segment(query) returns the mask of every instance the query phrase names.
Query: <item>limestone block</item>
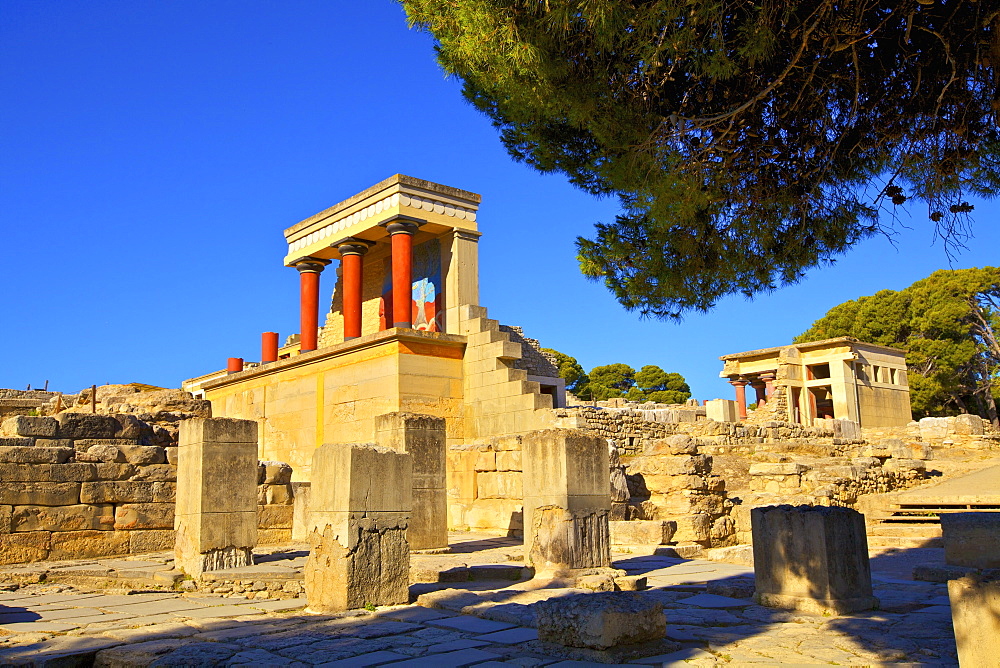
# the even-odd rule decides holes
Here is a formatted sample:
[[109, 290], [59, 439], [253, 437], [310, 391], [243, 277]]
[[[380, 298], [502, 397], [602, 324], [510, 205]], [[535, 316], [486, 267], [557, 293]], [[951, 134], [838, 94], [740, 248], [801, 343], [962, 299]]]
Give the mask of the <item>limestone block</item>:
[[266, 505], [292, 505], [294, 501], [291, 484], [276, 484], [272, 485], [265, 485], [266, 491], [265, 493]]
[[612, 545], [664, 545], [670, 542], [677, 528], [676, 522], [662, 521], [609, 521], [609, 528], [610, 541]]
[[76, 504], [63, 506], [50, 506], [28, 505], [14, 507], [11, 516], [11, 529], [16, 532], [33, 531], [67, 531], [90, 530], [110, 530], [114, 528], [114, 507], [110, 505], [94, 505]]
[[136, 468], [130, 464], [116, 463], [95, 463], [91, 465], [96, 469], [96, 479], [100, 481], [117, 481], [126, 480], [132, 477], [136, 472]]
[[494, 450], [498, 452], [503, 451], [518, 451], [522, 450], [522, 439], [520, 435], [503, 435], [491, 439], [491, 443]]
[[[315, 450], [312, 464], [311, 514], [334, 512], [384, 512], [409, 514], [412, 505], [411, 474], [411, 460], [405, 453], [369, 445], [345, 444], [326, 444]], [[313, 529], [318, 526], [314, 519]]]
[[114, 438], [120, 435], [122, 426], [114, 417], [106, 415], [85, 413], [64, 413], [54, 416], [58, 423], [58, 435], [63, 438]]
[[131, 503], [121, 505], [115, 508], [114, 515], [114, 529], [119, 530], [156, 529], [174, 529], [174, 504], [168, 503]]
[[71, 448], [56, 448], [25, 446], [0, 446], [0, 463], [45, 464], [60, 464], [66, 462], [73, 456], [75, 451]]
[[940, 517], [945, 554], [945, 561], [950, 565], [981, 569], [1000, 569], [1000, 512], [968, 512], [966, 513], [941, 513]]
[[128, 554], [138, 554], [167, 551], [174, 547], [175, 539], [175, 533], [173, 530], [159, 529], [141, 530], [127, 531], [128, 537]]
[[475, 468], [476, 472], [491, 472], [497, 470], [497, 453], [490, 451], [485, 451], [483, 452], [478, 452], [476, 457]]
[[96, 478], [96, 470], [94, 464], [82, 463], [66, 463], [62, 464], [0, 464], [0, 481], [7, 482], [76, 482], [91, 481]]
[[152, 464], [154, 465], [136, 466], [135, 472], [131, 477], [132, 481], [143, 482], [176, 482], [177, 476], [177, 471], [176, 467], [169, 464]]
[[751, 512], [757, 600], [763, 606], [803, 610], [825, 614], [840, 614], [871, 609], [879, 602], [873, 597], [864, 516], [856, 511], [842, 507], [794, 506], [783, 505], [754, 508]]
[[413, 487], [428, 489], [444, 488], [446, 484], [446, 424], [444, 418], [427, 415], [397, 412], [376, 416], [376, 441], [377, 445], [401, 452], [409, 453], [412, 458]]
[[623, 468], [612, 468], [610, 475], [610, 480], [611, 498], [612, 502], [627, 502], [630, 496], [626, 477]]
[[292, 529], [294, 509], [292, 505], [262, 505], [258, 507], [258, 529], [272, 529], [276, 528], [285, 529]]
[[311, 528], [309, 524], [309, 513], [310, 505], [311, 483], [292, 483], [293, 487], [293, 509], [292, 532], [291, 539], [297, 542], [307, 540]]
[[440, 548], [448, 545], [447, 525], [446, 521], [422, 522], [418, 524], [414, 521], [414, 517], [434, 517], [440, 508], [447, 508], [447, 491], [443, 489], [412, 489], [412, 509], [407, 531], [407, 539], [411, 550], [418, 550]]
[[[982, 435], [984, 432], [983, 421], [980, 416], [971, 414], [961, 414], [954, 417], [954, 430], [957, 435]], [[23, 435], [35, 435], [33, 434], [20, 434]]]
[[706, 479], [699, 475], [656, 475], [638, 474], [633, 481], [634, 496], [647, 496], [651, 494], [666, 494], [681, 490], [698, 490], [707, 489]]
[[690, 514], [663, 518], [672, 522], [676, 525], [676, 530], [673, 536], [673, 543], [698, 543], [705, 546], [709, 546], [711, 541], [711, 517], [704, 514]]
[[31, 532], [4, 534], [0, 534], [0, 564], [9, 564], [41, 561], [48, 558], [51, 545], [51, 533], [46, 531]]
[[118, 445], [102, 444], [96, 444], [90, 446], [86, 451], [88, 455], [103, 463], [127, 463], [128, 461], [124, 453]]
[[737, 403], [733, 400], [720, 399], [710, 400], [705, 402], [706, 415], [707, 419], [719, 422], [738, 422], [738, 410]]
[[13, 507], [8, 505], [0, 505], [0, 534], [12, 533], [12, 521]]
[[120, 449], [128, 463], [135, 465], [149, 465], [164, 464], [166, 460], [165, 448], [158, 446], [130, 445], [120, 446]]
[[501, 471], [522, 471], [522, 453], [519, 451], [501, 451], [496, 453], [496, 470]]
[[14, 436], [31, 437], [54, 438], [58, 431], [58, 422], [50, 417], [20, 416], [14, 416], [4, 420], [0, 426], [0, 436]]
[[267, 461], [263, 461], [259, 463], [259, 475], [258, 484], [286, 485], [291, 484], [293, 469], [289, 464], [283, 462]]
[[32, 437], [0, 437], [0, 448], [13, 447], [31, 447], [35, 445], [36, 439]]
[[948, 591], [959, 662], [961, 666], [978, 667], [995, 666], [1000, 652], [1000, 580], [987, 580], [974, 575], [948, 581]]
[[178, 437], [179, 443], [251, 443], [256, 446], [258, 441], [256, 421], [227, 418], [192, 418], [181, 422]]
[[666, 620], [661, 603], [636, 594], [624, 592], [605, 592], [592, 594], [579, 594], [552, 598], [534, 603], [539, 640], [566, 646], [601, 650], [622, 645], [634, 644], [663, 639], [666, 632]]
[[253, 564], [252, 550], [257, 540], [257, 514], [255, 510], [250, 512], [229, 512], [177, 515], [174, 549], [176, 565], [189, 575], [197, 576], [206, 571], [245, 567]]
[[502, 532], [508, 535], [520, 535], [524, 528], [523, 519], [523, 504], [521, 500], [509, 499], [482, 499], [475, 502], [464, 512], [464, 522], [469, 530], [494, 530]]
[[81, 483], [73, 482], [2, 482], [0, 486], [0, 504], [11, 505], [32, 505], [55, 506], [74, 505], [80, 503]]
[[158, 483], [127, 481], [98, 481], [81, 483], [80, 496], [81, 502], [91, 504], [114, 503], [150, 503], [156, 501], [154, 493], [154, 485], [165, 483]]
[[167, 463], [173, 466], [177, 466], [178, 462], [178, 449], [175, 445], [174, 447], [165, 447], [165, 454], [167, 459]]
[[609, 517], [609, 522], [624, 521], [628, 519], [628, 503], [620, 502], [612, 502]]
[[749, 475], [754, 476], [759, 475], [764, 476], [787, 475], [797, 475], [809, 470], [809, 466], [793, 462], [787, 462], [785, 463], [755, 463], [750, 466], [749, 471]]
[[74, 443], [73, 439], [49, 438], [34, 438], [34, 446], [39, 447], [66, 448], [74, 448]]
[[[177, 477], [180, 485], [178, 489], [178, 514], [193, 514], [203, 512], [244, 512], [255, 509], [257, 504], [257, 443], [237, 442], [186, 441], [181, 440]], [[205, 431], [217, 431], [224, 434], [230, 431], [241, 438], [244, 434], [240, 429], [216, 430], [206, 428]], [[190, 421], [206, 422], [217, 418], [203, 419], [199, 418]], [[235, 421], [219, 417], [229, 423]], [[255, 429], [257, 423], [251, 422]]]
[[83, 530], [81, 531], [55, 532], [51, 533], [51, 549], [48, 558], [53, 560], [62, 559], [82, 559], [125, 554], [129, 553], [127, 532]]
[[883, 465], [883, 469], [887, 471], [907, 472], [913, 471], [923, 474], [926, 470], [926, 464], [923, 460], [915, 459], [904, 459], [895, 457], [887, 460]]
[[579, 509], [571, 511], [557, 506], [537, 506], [531, 517], [529, 550], [527, 557], [527, 565], [535, 567], [536, 573], [557, 574], [567, 573], [575, 569], [610, 567], [611, 563], [608, 521], [609, 509]]
[[654, 475], [698, 475], [710, 473], [712, 465], [712, 457], [705, 455], [659, 455], [657, 456], [645, 456], [633, 458], [628, 465], [628, 472], [633, 473], [640, 473]]
[[276, 545], [285, 544], [291, 541], [291, 528], [274, 528], [264, 529], [258, 528], [257, 537], [257, 545]]
[[124, 438], [135, 439], [143, 443], [150, 443], [154, 437], [153, 427], [147, 423], [137, 418], [133, 415], [125, 414], [113, 414], [112, 416], [120, 425], [119, 437]]
[[939, 441], [945, 439], [951, 432], [949, 425], [949, 419], [944, 417], [926, 417], [919, 420], [919, 433], [922, 440], [927, 441]]
[[502, 498], [521, 499], [523, 495], [522, 479], [523, 475], [519, 472], [478, 472], [477, 477], [478, 490], [477, 498], [489, 499], [494, 498]]
[[651, 499], [663, 512], [669, 515], [705, 514], [717, 516], [725, 511], [723, 496], [715, 494], [689, 490], [682, 490], [663, 497], [658, 497]]

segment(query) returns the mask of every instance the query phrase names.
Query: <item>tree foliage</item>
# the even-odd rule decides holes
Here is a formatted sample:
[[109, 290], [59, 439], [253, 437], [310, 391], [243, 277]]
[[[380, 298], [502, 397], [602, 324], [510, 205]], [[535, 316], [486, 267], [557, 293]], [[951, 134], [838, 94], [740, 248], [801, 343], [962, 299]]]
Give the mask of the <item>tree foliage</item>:
[[997, 401], [1000, 396], [1000, 345], [997, 338], [1000, 327], [1000, 268], [987, 267], [962, 270], [940, 270], [900, 291], [886, 290], [835, 306], [795, 340], [802, 342], [850, 335], [863, 341], [906, 349], [912, 409], [917, 417], [965, 412], [977, 413], [997, 424]]
[[568, 390], [584, 400], [605, 400], [613, 398], [624, 398], [639, 402], [652, 401], [660, 403], [681, 404], [688, 400], [691, 395], [690, 388], [681, 374], [673, 372], [669, 373], [654, 365], [645, 365], [638, 373], [628, 364], [618, 363], [594, 367], [589, 374], [583, 373], [583, 369], [576, 359], [562, 353], [549, 349], [544, 349], [556, 356], [559, 362], [560, 376], [566, 380]]
[[807, 269], [831, 260], [862, 239], [880, 232], [879, 212], [912, 199], [927, 204], [929, 218], [947, 240], [960, 244], [968, 225], [969, 192], [990, 197], [1000, 189], [1000, 144], [997, 66], [1000, 61], [1000, 4], [995, 0], [759, 0], [546, 0], [402, 0], [412, 24], [433, 34], [442, 68], [463, 80], [465, 98], [493, 120], [510, 155], [540, 171], [565, 173], [573, 184], [593, 194], [619, 197], [624, 210], [613, 223], [597, 223], [595, 237], [577, 239], [583, 274], [604, 281], [624, 307], [660, 317], [677, 317], [686, 310], [708, 310], [720, 296], [735, 292], [749, 296], [800, 280]]
[[588, 378], [583, 368], [575, 358], [555, 350], [543, 347], [542, 351], [550, 354], [555, 357], [560, 378], [565, 380], [567, 390], [574, 393], [578, 393], [579, 389], [588, 382]]

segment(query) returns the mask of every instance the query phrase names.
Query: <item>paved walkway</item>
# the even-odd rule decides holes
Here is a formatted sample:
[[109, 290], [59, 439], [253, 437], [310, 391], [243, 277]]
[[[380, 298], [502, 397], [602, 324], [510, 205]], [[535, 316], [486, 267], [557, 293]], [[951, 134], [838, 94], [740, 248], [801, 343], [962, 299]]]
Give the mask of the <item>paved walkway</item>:
[[[253, 600], [242, 597], [173, 592], [113, 594], [36, 583], [0, 596], [0, 665], [86, 665], [93, 660], [98, 666], [426, 666], [436, 668], [472, 665], [570, 666], [594, 665], [570, 659], [537, 642], [531, 603], [575, 590], [538, 588], [534, 582], [472, 581], [416, 584], [410, 588], [417, 604], [335, 615], [305, 614], [305, 599]], [[667, 620], [667, 637], [680, 648], [666, 655], [636, 660], [631, 664], [694, 666], [743, 665], [957, 665], [945, 585], [903, 580], [891, 566], [895, 556], [906, 557], [904, 552], [880, 554], [872, 563], [881, 610], [837, 618], [773, 610], [751, 603], [753, 586], [752, 569], [734, 565], [659, 556], [615, 555], [615, 566], [648, 578], [650, 589], [641, 594], [662, 602]], [[515, 541], [456, 533], [456, 553], [434, 557], [472, 568], [488, 557], [505, 557], [506, 568], [517, 563], [518, 547]], [[301, 559], [301, 552], [289, 551], [290, 559]], [[73, 656], [78, 663], [61, 662]]]
[[893, 502], [906, 504], [931, 504], [936, 503], [1000, 505], [1000, 464], [961, 476], [950, 478], [937, 484], [916, 488], [893, 494]]

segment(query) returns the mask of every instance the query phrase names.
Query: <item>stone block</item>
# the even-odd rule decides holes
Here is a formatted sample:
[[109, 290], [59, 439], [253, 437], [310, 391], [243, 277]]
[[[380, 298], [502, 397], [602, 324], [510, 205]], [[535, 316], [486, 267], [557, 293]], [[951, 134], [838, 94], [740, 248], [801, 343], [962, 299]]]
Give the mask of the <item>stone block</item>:
[[679, 455], [673, 456], [659, 455], [657, 456], [649, 456], [635, 457], [629, 462], [628, 469], [629, 473], [639, 473], [651, 475], [665, 475], [669, 476], [692, 475], [702, 475], [711, 472], [712, 458], [706, 455]]
[[955, 566], [982, 569], [1000, 569], [1000, 512], [969, 512], [965, 513], [941, 513], [940, 518], [946, 563]]
[[118, 437], [123, 438], [134, 439], [142, 443], [150, 443], [154, 436], [154, 432], [152, 426], [132, 415], [126, 414], [115, 414], [111, 415], [120, 425], [120, 429], [118, 433]]
[[119, 530], [158, 529], [174, 529], [174, 504], [168, 503], [127, 503], [116, 507], [114, 511], [114, 529]]
[[165, 447], [165, 452], [167, 463], [171, 465], [176, 467], [178, 463], [178, 449], [175, 445], [170, 447]]
[[94, 558], [107, 556], [129, 554], [129, 537], [127, 532], [82, 530], [83, 531], [55, 532], [51, 533], [51, 549], [48, 558], [54, 560]]
[[58, 432], [58, 422], [50, 417], [22, 416], [14, 416], [4, 420], [0, 426], [0, 436], [12, 436], [54, 438]]
[[96, 478], [96, 470], [94, 464], [82, 463], [66, 463], [62, 464], [0, 464], [0, 481], [5, 482], [76, 482], [91, 481]]
[[152, 464], [154, 465], [135, 466], [135, 472], [131, 477], [132, 481], [143, 482], [176, 482], [177, 476], [177, 468], [169, 464]]
[[266, 461], [259, 462], [259, 473], [258, 484], [283, 485], [290, 485], [293, 472], [292, 466], [284, 462]]
[[945, 439], [952, 431], [949, 424], [949, 419], [945, 417], [925, 417], [918, 421], [919, 429], [919, 433], [922, 440], [927, 441], [939, 441]]
[[411, 461], [404, 453], [370, 445], [344, 444], [326, 444], [315, 450], [313, 457], [311, 499], [310, 497], [311, 514], [326, 512], [388, 512], [409, 514], [412, 504], [411, 475], [409, 465]]
[[292, 483], [293, 487], [293, 501], [292, 540], [297, 542], [307, 540], [311, 528], [309, 524], [309, 513], [310, 505], [311, 483]]
[[478, 489], [477, 498], [504, 498], [519, 499], [523, 498], [522, 476], [521, 472], [480, 472], [477, 476], [477, 483]]
[[623, 468], [612, 468], [610, 474], [610, 483], [611, 499], [613, 503], [623, 503], [629, 501], [630, 494], [625, 473]]
[[523, 532], [523, 504], [520, 500], [510, 499], [484, 499], [476, 501], [468, 507], [464, 514], [464, 525], [471, 530], [498, 530], [510, 536], [519, 535]]
[[719, 422], [736, 422], [739, 420], [737, 403], [733, 400], [719, 399], [705, 401], [705, 406], [707, 419]]
[[135, 465], [154, 465], [166, 463], [166, 458], [165, 449], [159, 446], [134, 445], [132, 446], [120, 446], [120, 449], [128, 463]]
[[[954, 417], [954, 430], [956, 435], [983, 435], [984, 431], [983, 419], [980, 416], [971, 414], [961, 414]], [[35, 435], [33, 434], [20, 434], [23, 435]]]
[[710, 516], [703, 514], [689, 514], [663, 518], [674, 523], [676, 527], [672, 542], [679, 543], [697, 543], [706, 546], [710, 546], [712, 524]]
[[114, 507], [110, 505], [96, 505], [77, 504], [62, 506], [50, 506], [28, 505], [14, 507], [11, 516], [11, 529], [16, 532], [35, 531], [55, 531], [59, 532], [87, 530], [110, 530], [114, 528]]
[[34, 438], [34, 446], [39, 447], [66, 448], [74, 448], [74, 443], [73, 439], [49, 438]]
[[534, 603], [539, 640], [565, 646], [602, 650], [614, 647], [660, 640], [664, 637], [666, 630], [666, 619], [660, 602], [647, 599], [641, 595], [625, 592], [606, 592], [591, 594], [579, 594], [552, 598]]
[[0, 486], [0, 504], [13, 505], [30, 505], [61, 506], [77, 504], [81, 502], [81, 483], [73, 482], [2, 482]]
[[36, 438], [31, 437], [0, 437], [0, 448], [13, 447], [31, 447], [35, 445]]
[[291, 529], [293, 522], [294, 507], [291, 505], [258, 505], [258, 529]]
[[874, 608], [879, 602], [873, 597], [864, 516], [856, 511], [841, 507], [791, 506], [786, 505], [754, 508], [751, 512], [757, 602], [768, 607], [803, 610], [825, 614], [841, 614]]
[[1000, 655], [1000, 580], [988, 580], [975, 576], [967, 576], [962, 578], [948, 581], [948, 591], [959, 663], [963, 667], [980, 667], [995, 666]]
[[0, 505], [0, 534], [12, 533], [12, 522], [13, 506], [7, 505]]
[[495, 453], [496, 457], [496, 470], [501, 471], [522, 471], [522, 453], [519, 451], [501, 451]]
[[[707, 488], [706, 480], [700, 475], [664, 475], [636, 474], [641, 477], [641, 481], [637, 479], [633, 479], [633, 485], [638, 493], [634, 496], [645, 496], [653, 494], [663, 495], [682, 490], [702, 490]], [[644, 485], [644, 489], [640, 487], [640, 482]]]
[[104, 463], [127, 463], [127, 458], [118, 445], [104, 444], [96, 444], [91, 446], [85, 451], [91, 458]]
[[258, 445], [258, 430], [256, 421], [227, 418], [191, 418], [180, 423], [178, 438], [178, 443], [248, 443]]
[[676, 522], [658, 520], [646, 521], [638, 520], [634, 521], [609, 521], [610, 544], [615, 545], [665, 545], [671, 541], [677, 528]]
[[51, 545], [51, 533], [46, 531], [31, 532], [4, 534], [0, 534], [0, 565], [41, 561], [48, 558]]
[[175, 533], [173, 530], [161, 529], [154, 529], [152, 530], [141, 530], [127, 531], [128, 537], [128, 550], [129, 554], [140, 554], [154, 552], [161, 552], [170, 550], [174, 547], [175, 539]]
[[784, 463], [755, 463], [750, 466], [749, 471], [749, 475], [754, 476], [760, 475], [767, 476], [798, 475], [810, 469], [808, 466], [793, 462], [788, 462]]
[[96, 478], [100, 481], [115, 481], [126, 480], [132, 477], [136, 473], [136, 468], [130, 464], [118, 463], [93, 463], [96, 470]]
[[578, 569], [607, 568], [611, 566], [609, 527], [608, 522], [609, 509], [579, 509], [571, 511], [557, 506], [537, 506], [531, 516], [532, 523], [527, 533], [531, 536], [526, 562], [536, 569], [536, 574], [563, 575]]
[[66, 462], [74, 455], [75, 451], [71, 448], [58, 448], [38, 447], [30, 446], [0, 446], [0, 463], [45, 464], [60, 464]]
[[286, 505], [291, 506], [294, 502], [293, 493], [291, 484], [274, 484], [270, 485], [264, 485], [265, 491], [265, 497], [266, 505]]
[[157, 501], [154, 486], [162, 483], [126, 481], [98, 481], [81, 483], [80, 498], [81, 503], [93, 504], [112, 503], [118, 504], [125, 503], [149, 503]]
[[114, 438], [119, 436], [122, 426], [114, 417], [106, 415], [86, 413], [68, 413], [64, 412], [54, 416], [58, 423], [58, 435], [63, 438]]
[[289, 543], [291, 540], [291, 528], [270, 528], [266, 529], [258, 528], [257, 536], [257, 545], [276, 545]]
[[479, 472], [492, 472], [497, 470], [497, 453], [490, 451], [486, 451], [482, 452], [478, 452], [477, 455], [475, 465], [475, 470]]

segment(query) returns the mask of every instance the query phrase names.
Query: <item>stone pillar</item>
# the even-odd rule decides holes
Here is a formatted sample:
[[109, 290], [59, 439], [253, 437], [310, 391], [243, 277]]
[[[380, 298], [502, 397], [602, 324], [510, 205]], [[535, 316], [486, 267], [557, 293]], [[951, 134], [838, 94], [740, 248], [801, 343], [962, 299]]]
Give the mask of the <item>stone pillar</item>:
[[768, 373], [766, 374], [761, 374], [760, 379], [764, 382], [765, 386], [765, 397], [768, 399], [773, 395], [775, 387], [774, 382], [776, 379], [776, 374], [772, 373]]
[[747, 408], [745, 390], [745, 386], [749, 384], [748, 381], [742, 380], [734, 380], [728, 382], [735, 387], [737, 407], [740, 420], [747, 420]]
[[442, 260], [444, 291], [444, 331], [461, 335], [460, 318], [460, 308], [464, 305], [479, 305], [478, 260], [478, 241], [480, 233], [468, 230], [456, 229], [442, 239]]
[[736, 402], [732, 400], [717, 399], [715, 400], [705, 401], [706, 415], [708, 419], [720, 422], [736, 422], [738, 419]]
[[948, 581], [948, 591], [958, 658], [960, 666], [979, 667], [996, 666], [1000, 652], [1000, 580], [988, 580], [979, 576], [971, 575], [965, 577]]
[[524, 515], [526, 563], [536, 568], [536, 573], [565, 574], [575, 569], [610, 567], [609, 513], [611, 507], [610, 488], [608, 480], [609, 454], [606, 440], [587, 431], [554, 429], [529, 432], [522, 437], [522, 456], [524, 475]]
[[750, 383], [755, 392], [755, 400], [758, 408], [760, 408], [767, 404], [766, 386], [764, 382], [758, 380]]
[[941, 513], [940, 518], [945, 561], [948, 565], [980, 569], [1000, 569], [1000, 512], [966, 512], [962, 513]]
[[257, 495], [258, 461], [257, 425], [256, 421], [225, 418], [194, 418], [180, 422], [177, 472], [175, 561], [176, 567], [195, 577], [206, 571], [243, 567], [253, 564], [252, 550], [257, 540]]
[[412, 511], [407, 532], [407, 540], [411, 550], [440, 550], [448, 548], [447, 520], [446, 443], [446, 423], [444, 418], [415, 414], [398, 412], [375, 416], [376, 442], [378, 446], [411, 454], [413, 473], [412, 496]]
[[337, 249], [342, 258], [343, 315], [344, 319], [344, 339], [348, 340], [360, 337], [362, 330], [362, 314], [363, 258], [369, 247], [369, 242], [352, 238], [337, 243]]
[[231, 358], [227, 358], [227, 373], [231, 374], [236, 373], [243, 371], [244, 366], [244, 362], [243, 358], [229, 357]]
[[262, 335], [262, 352], [261, 359], [262, 363], [268, 363], [277, 361], [278, 357], [279, 343], [279, 335], [275, 332], [264, 332]]
[[392, 288], [393, 292], [392, 319], [392, 327], [403, 328], [412, 328], [412, 251], [413, 235], [418, 227], [417, 223], [406, 221], [395, 221], [385, 226], [390, 236], [392, 260]]
[[314, 450], [310, 498], [310, 554], [303, 572], [310, 611], [325, 613], [360, 608], [370, 605], [407, 604], [409, 595], [409, 552], [406, 533], [411, 508], [412, 460], [410, 455], [374, 446], [353, 444], [326, 444]]
[[320, 274], [329, 262], [329, 260], [314, 258], [305, 258], [296, 262], [295, 266], [300, 274], [300, 352], [309, 352], [317, 349], [318, 328], [319, 294]]
[[756, 592], [755, 597], [760, 605], [778, 608], [803, 610], [823, 614], [842, 614], [874, 608], [879, 602], [873, 597], [864, 516], [855, 510], [839, 507], [799, 506], [779, 505], [751, 509], [751, 516]]

